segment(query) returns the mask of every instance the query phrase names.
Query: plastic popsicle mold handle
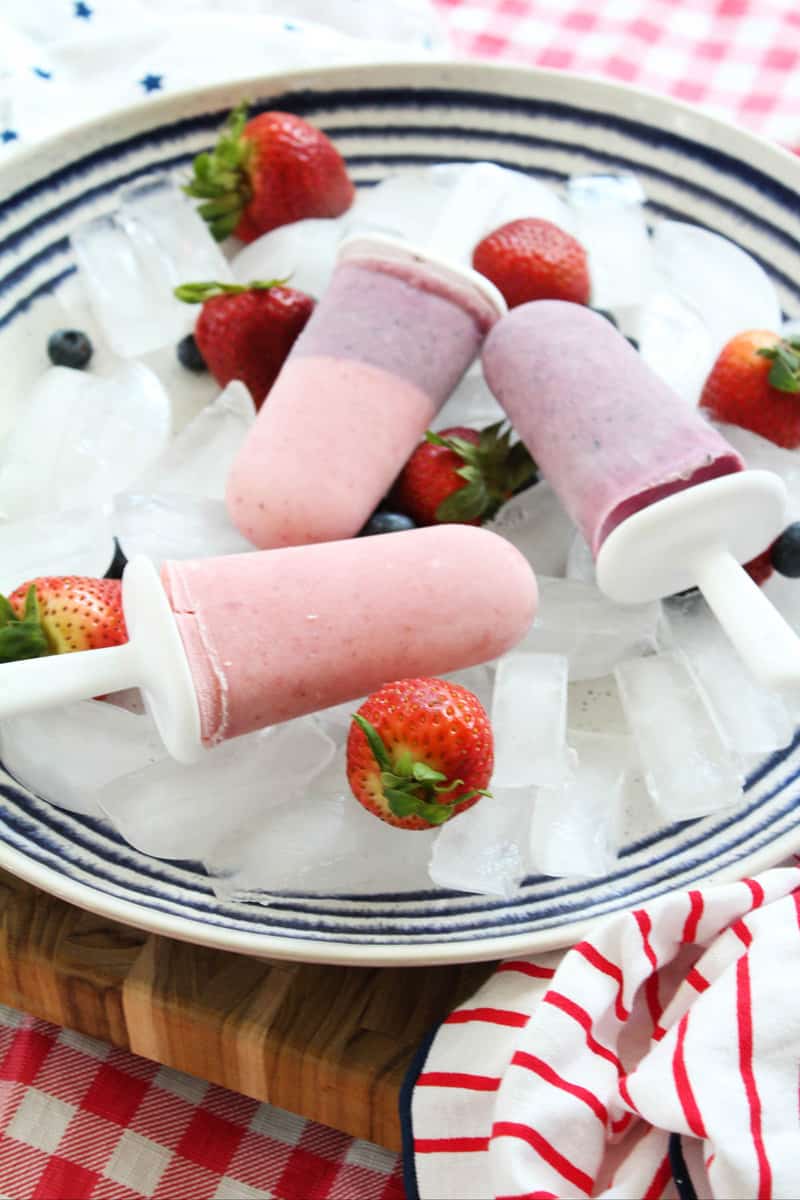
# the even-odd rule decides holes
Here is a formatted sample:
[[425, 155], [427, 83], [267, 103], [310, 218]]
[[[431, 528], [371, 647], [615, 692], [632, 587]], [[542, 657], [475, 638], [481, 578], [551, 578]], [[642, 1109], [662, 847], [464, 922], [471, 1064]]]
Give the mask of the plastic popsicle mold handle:
[[746, 470], [693, 486], [655, 503], [623, 521], [607, 537], [597, 556], [597, 583], [603, 592], [618, 603], [633, 604], [663, 598], [697, 586], [701, 591], [742, 658], [757, 679], [770, 687], [788, 687], [800, 684], [800, 639], [739, 563], [758, 557], [786, 526], [787, 488], [779, 477], [768, 471]]
[[202, 753], [199, 710], [188, 661], [167, 596], [152, 562], [139, 555], [127, 563], [122, 582], [123, 609], [130, 640], [122, 646], [38, 658], [0, 665], [0, 718], [37, 711], [131, 687], [139, 687], [168, 752], [180, 762], [195, 762]]

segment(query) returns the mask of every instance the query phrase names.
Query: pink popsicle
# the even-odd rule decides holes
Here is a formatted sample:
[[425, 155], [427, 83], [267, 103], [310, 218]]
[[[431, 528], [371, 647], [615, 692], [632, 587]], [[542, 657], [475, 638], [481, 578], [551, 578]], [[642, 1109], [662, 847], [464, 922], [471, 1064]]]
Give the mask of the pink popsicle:
[[526, 559], [508, 542], [485, 529], [448, 525], [400, 533], [202, 560], [165, 562], [160, 573], [186, 650], [200, 712], [202, 741], [208, 745], [366, 694], [392, 679], [445, 673], [495, 658], [520, 640], [533, 620], [537, 597], [536, 581]]
[[535, 301], [515, 308], [495, 325], [485, 343], [482, 358], [486, 380], [516, 430], [596, 555], [608, 534], [624, 520], [658, 500], [702, 482], [742, 470], [745, 466], [739, 455], [697, 411], [679, 398], [651, 369], [609, 321], [585, 307], [558, 301]]
[[498, 309], [466, 278], [402, 249], [379, 258], [374, 251], [359, 251], [357, 245], [343, 253], [330, 284], [292, 350], [232, 468], [227, 489], [228, 511], [243, 535], [263, 549], [347, 538], [357, 533], [386, 493], [431, 421], [477, 353], [484, 336], [498, 315]]

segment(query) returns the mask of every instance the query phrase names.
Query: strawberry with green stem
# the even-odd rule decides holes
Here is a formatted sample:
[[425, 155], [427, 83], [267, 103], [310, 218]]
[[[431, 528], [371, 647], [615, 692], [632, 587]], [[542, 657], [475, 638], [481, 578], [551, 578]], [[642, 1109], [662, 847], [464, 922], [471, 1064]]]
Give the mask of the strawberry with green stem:
[[7, 598], [0, 595], [0, 662], [8, 662], [76, 651], [120, 645], [128, 640], [121, 599], [121, 585], [120, 580], [70, 576], [41, 577], [22, 584]]
[[800, 447], [800, 336], [793, 335], [785, 338], [765, 330], [749, 330], [736, 335], [723, 347], [704, 384], [700, 404], [717, 420], [747, 429], [783, 447], [791, 449]]

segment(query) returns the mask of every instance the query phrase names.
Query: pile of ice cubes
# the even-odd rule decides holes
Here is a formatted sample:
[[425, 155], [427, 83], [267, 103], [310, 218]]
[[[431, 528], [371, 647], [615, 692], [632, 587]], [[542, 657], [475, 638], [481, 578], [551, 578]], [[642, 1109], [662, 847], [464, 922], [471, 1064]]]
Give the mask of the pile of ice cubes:
[[[544, 480], [508, 501], [489, 526], [519, 547], [538, 573], [541, 597], [538, 615], [522, 643], [498, 661], [452, 675], [477, 695], [491, 715], [496, 740], [492, 795], [440, 829], [407, 834], [368, 815], [351, 797], [345, 776], [345, 741], [358, 700], [226, 743], [189, 768], [169, 759], [136, 692], [6, 721], [0, 728], [2, 761], [13, 776], [56, 805], [112, 823], [125, 839], [147, 855], [203, 862], [219, 896], [263, 902], [281, 891], [336, 894], [397, 892], [436, 888], [508, 897], [532, 874], [595, 879], [613, 872], [621, 846], [631, 838], [630, 810], [637, 808], [636, 836], [738, 803], [749, 768], [792, 739], [798, 715], [793, 704], [752, 681], [699, 594], [623, 609], [600, 594], [589, 549]], [[192, 279], [284, 279], [317, 297], [327, 284], [341, 239], [371, 229], [421, 242], [470, 166], [451, 164], [403, 171], [360, 193], [351, 211], [336, 220], [304, 221], [275, 230], [247, 246], [216, 247], [173, 175], [153, 177], [121, 193], [115, 210], [88, 223], [72, 237], [80, 275], [62, 294], [67, 314], [91, 333], [97, 352], [88, 373], [51, 367], [39, 380], [0, 452], [0, 591], [42, 572], [104, 574], [117, 537], [128, 556], [195, 557], [253, 550], [228, 520], [223, 499], [227, 471], [256, 414], [245, 386], [234, 382], [217, 397], [175, 364], [174, 343], [190, 329], [195, 314], [171, 298], [174, 285]], [[781, 328], [782, 314], [773, 286], [759, 264], [732, 242], [696, 226], [653, 218], [640, 183], [631, 176], [584, 176], [558, 188], [507, 169], [485, 232], [519, 216], [542, 216], [577, 234], [589, 252], [594, 306], [610, 311], [652, 365], [692, 404], [723, 342], [743, 328]], [[487, 424], [503, 417], [475, 363], [438, 417], [434, 426]], [[723, 430], [750, 464], [774, 469], [787, 481], [794, 517], [800, 517], [800, 457], [748, 432]], [[766, 590], [792, 623], [800, 624], [800, 584], [776, 577]]]

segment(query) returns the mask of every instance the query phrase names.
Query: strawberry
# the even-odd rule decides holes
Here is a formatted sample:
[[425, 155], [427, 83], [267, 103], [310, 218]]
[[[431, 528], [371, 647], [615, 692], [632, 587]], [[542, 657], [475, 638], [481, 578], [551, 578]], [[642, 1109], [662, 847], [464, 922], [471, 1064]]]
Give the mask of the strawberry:
[[479, 525], [494, 514], [504, 501], [522, 486], [536, 478], [536, 467], [522, 442], [511, 443], [511, 429], [502, 421], [479, 431], [465, 427], [451, 427], [439, 433], [427, 432], [424, 440], [412, 454], [397, 479], [391, 493], [391, 502], [420, 525], [453, 522]]
[[762, 329], [739, 333], [723, 347], [704, 385], [700, 402], [717, 420], [748, 429], [781, 446], [792, 449], [800, 446], [800, 337], [784, 338]]
[[774, 571], [772, 560], [772, 544], [766, 550], [746, 564], [743, 564], [744, 568], [758, 586], [762, 586], [771, 577]]
[[232, 111], [214, 149], [195, 157], [193, 178], [183, 191], [204, 201], [197, 209], [218, 241], [232, 234], [247, 243], [281, 225], [307, 218], [337, 217], [351, 206], [355, 192], [343, 159], [327, 135], [296, 115], [279, 111], [268, 111], [248, 120], [247, 104], [242, 104]]
[[488, 235], [475, 247], [472, 260], [474, 268], [488, 278], [499, 289], [510, 308], [534, 300], [551, 299], [587, 304], [590, 296], [590, 279], [586, 252], [576, 239], [551, 222], [536, 218], [523, 218], [506, 223]]
[[392, 681], [367, 698], [353, 717], [347, 743], [347, 777], [354, 796], [366, 809], [389, 824], [408, 830], [422, 830], [437, 826], [474, 805], [485, 792], [493, 770], [493, 736], [487, 713], [476, 696], [460, 685], [433, 677]]
[[7, 599], [0, 595], [0, 662], [4, 662], [119, 645], [128, 641], [128, 636], [121, 601], [121, 584], [119, 580], [63, 576], [59, 577], [41, 577], [22, 584]]
[[223, 387], [235, 379], [242, 381], [250, 392], [257, 409], [262, 404], [296, 339], [306, 323], [314, 307], [314, 300], [304, 293], [288, 287], [277, 281], [256, 281], [243, 285], [208, 282], [183, 284], [175, 289], [176, 298], [188, 303], [203, 303], [195, 328], [194, 337], [203, 359], [217, 382]]

